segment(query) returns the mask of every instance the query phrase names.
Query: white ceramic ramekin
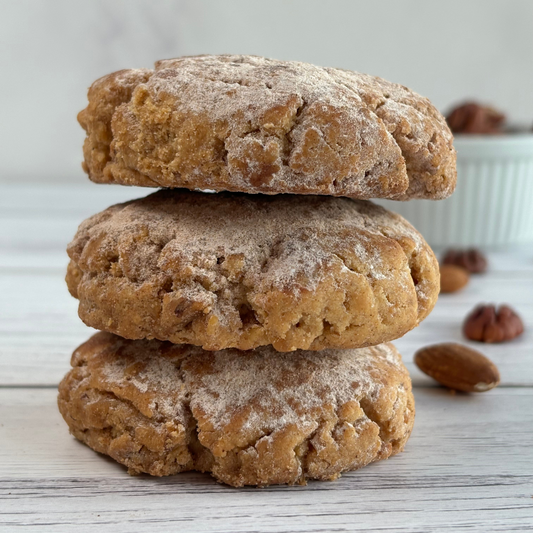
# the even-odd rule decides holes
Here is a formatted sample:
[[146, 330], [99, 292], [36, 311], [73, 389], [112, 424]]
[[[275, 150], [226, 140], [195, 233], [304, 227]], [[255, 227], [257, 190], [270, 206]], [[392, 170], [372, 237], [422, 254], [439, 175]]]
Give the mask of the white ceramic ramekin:
[[456, 135], [454, 142], [457, 153], [458, 178], [456, 192], [449, 198], [441, 201], [413, 200], [407, 202], [379, 201], [381, 205], [402, 215], [412, 223], [432, 246], [482, 246], [486, 247], [533, 242], [533, 134], [510, 134], [494, 136], [484, 135]]

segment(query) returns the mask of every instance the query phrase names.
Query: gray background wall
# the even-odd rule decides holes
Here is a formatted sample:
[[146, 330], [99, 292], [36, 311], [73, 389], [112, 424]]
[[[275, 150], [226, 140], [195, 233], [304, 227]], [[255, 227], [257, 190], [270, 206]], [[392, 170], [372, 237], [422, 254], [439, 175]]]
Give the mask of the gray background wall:
[[149, 67], [158, 58], [201, 53], [249, 53], [353, 69], [378, 75], [409, 86], [432, 100], [442, 110], [467, 97], [489, 102], [506, 111], [514, 122], [533, 123], [533, 0], [525, 0], [119, 0], [0, 0], [0, 178], [71, 180], [84, 178], [80, 168], [83, 133], [75, 119], [76, 113], [85, 106], [86, 89], [95, 78], [114, 70], [131, 67]]

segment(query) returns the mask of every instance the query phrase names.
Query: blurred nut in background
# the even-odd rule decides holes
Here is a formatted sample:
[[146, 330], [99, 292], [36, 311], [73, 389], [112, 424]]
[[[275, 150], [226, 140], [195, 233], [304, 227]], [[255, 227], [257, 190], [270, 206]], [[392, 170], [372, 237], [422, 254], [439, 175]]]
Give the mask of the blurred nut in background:
[[496, 343], [511, 340], [523, 333], [524, 329], [522, 321], [515, 311], [506, 305], [501, 305], [498, 310], [494, 305], [482, 305], [477, 306], [466, 318], [463, 327], [463, 333], [468, 339], [487, 343]]
[[440, 265], [440, 289], [441, 293], [452, 293], [458, 291], [468, 284], [469, 278], [469, 273], [465, 268], [451, 264]]
[[487, 269], [487, 259], [479, 250], [473, 248], [465, 250], [451, 249], [445, 253], [442, 263], [445, 265], [451, 264], [461, 267], [472, 273], [484, 273]]
[[504, 124], [506, 118], [504, 114], [491, 107], [478, 104], [474, 102], [467, 102], [453, 109], [446, 117], [449, 126], [453, 133], [472, 134], [495, 134], [502, 133]]

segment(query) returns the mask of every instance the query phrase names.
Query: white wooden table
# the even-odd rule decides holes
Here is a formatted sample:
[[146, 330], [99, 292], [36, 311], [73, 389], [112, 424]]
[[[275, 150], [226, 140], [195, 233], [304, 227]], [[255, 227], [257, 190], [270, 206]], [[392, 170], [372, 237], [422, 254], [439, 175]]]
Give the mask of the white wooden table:
[[[313, 482], [305, 487], [282, 487], [234, 489], [218, 484], [205, 474], [183, 474], [168, 478], [128, 477], [124, 468], [72, 439], [56, 408], [56, 385], [68, 369], [71, 351], [92, 333], [77, 317], [76, 301], [69, 296], [63, 280], [67, 260], [64, 250], [81, 220], [111, 204], [145, 194], [147, 190], [91, 185], [0, 184], [0, 531], [78, 532], [91, 531], [222, 531], [226, 532], [375, 531], [429, 532], [442, 531], [533, 531], [533, 246], [489, 254], [490, 273], [474, 278], [462, 293], [441, 296], [432, 315], [421, 326], [396, 342], [412, 373], [415, 390], [417, 414], [414, 432], [403, 454], [342, 477], [337, 482]], [[503, 380], [499, 388], [481, 395], [452, 394], [421, 374], [412, 363], [413, 352], [421, 346], [439, 341], [462, 340], [460, 328], [464, 315], [480, 301], [507, 302], [516, 308], [525, 320], [526, 334], [512, 342], [493, 346], [477, 345], [499, 366]]]

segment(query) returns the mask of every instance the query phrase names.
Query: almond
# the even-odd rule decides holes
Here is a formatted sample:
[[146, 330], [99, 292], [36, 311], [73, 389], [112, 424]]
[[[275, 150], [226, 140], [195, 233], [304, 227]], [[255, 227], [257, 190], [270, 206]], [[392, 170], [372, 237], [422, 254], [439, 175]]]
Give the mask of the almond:
[[484, 392], [497, 386], [501, 380], [498, 369], [489, 359], [479, 352], [464, 345], [453, 343], [442, 343], [424, 347], [415, 353], [414, 360], [419, 369], [443, 385], [455, 390], [467, 392]]
[[455, 292], [463, 288], [469, 282], [469, 274], [467, 270], [459, 266], [448, 264], [440, 265], [440, 289], [442, 293], [450, 293]]

